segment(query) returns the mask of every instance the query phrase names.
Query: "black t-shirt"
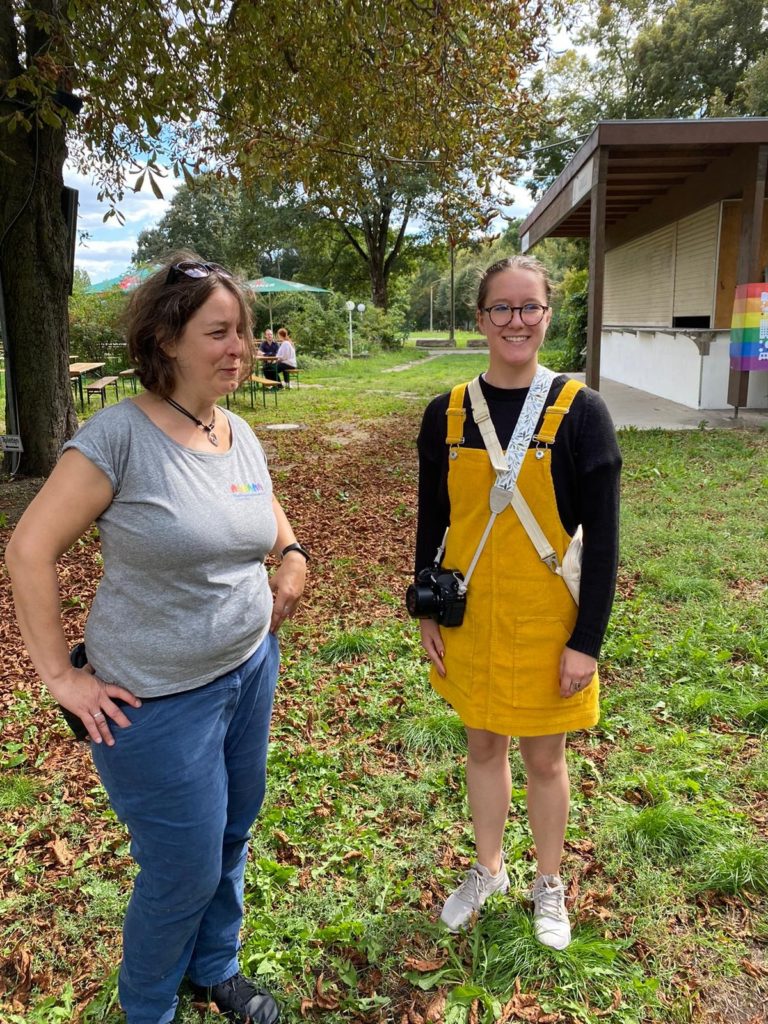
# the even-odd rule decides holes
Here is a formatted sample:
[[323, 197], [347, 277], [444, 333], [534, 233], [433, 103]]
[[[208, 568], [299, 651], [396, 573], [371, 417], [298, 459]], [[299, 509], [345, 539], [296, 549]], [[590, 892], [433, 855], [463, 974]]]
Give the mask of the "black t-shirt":
[[[566, 531], [571, 535], [580, 523], [585, 531], [579, 611], [569, 647], [597, 658], [607, 627], [613, 599], [618, 558], [619, 491], [621, 458], [612, 421], [600, 394], [585, 387], [578, 392], [557, 433], [552, 450], [552, 473], [559, 517]], [[419, 463], [419, 501], [415, 565], [416, 571], [432, 563], [450, 518], [448, 487], [448, 447], [445, 442], [449, 392], [436, 397], [426, 409], [418, 439]], [[491, 386], [481, 377], [481, 386], [501, 447], [506, 450], [529, 389], [503, 389]], [[464, 447], [484, 449], [484, 443], [472, 416], [468, 391], [465, 397]], [[564, 374], [554, 379], [544, 408], [553, 404], [568, 378]]]

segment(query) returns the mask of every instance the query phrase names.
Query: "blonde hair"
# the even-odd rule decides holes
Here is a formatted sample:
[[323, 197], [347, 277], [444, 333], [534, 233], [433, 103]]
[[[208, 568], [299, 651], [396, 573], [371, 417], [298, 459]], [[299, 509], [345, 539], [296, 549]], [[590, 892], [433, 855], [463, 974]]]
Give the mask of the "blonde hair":
[[530, 271], [540, 276], [545, 287], [547, 303], [550, 302], [552, 291], [552, 283], [547, 269], [543, 263], [535, 257], [519, 254], [498, 261], [487, 268], [482, 275], [479, 283], [477, 303], [478, 310], [482, 310], [485, 304], [491, 279], [496, 275], [505, 271], [517, 269]]

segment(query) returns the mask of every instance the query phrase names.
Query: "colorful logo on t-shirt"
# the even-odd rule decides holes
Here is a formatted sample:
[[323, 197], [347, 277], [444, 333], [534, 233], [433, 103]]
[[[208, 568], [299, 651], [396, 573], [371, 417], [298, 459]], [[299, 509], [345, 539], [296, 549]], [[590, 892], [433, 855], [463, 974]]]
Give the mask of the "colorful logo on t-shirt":
[[236, 497], [246, 497], [253, 496], [265, 493], [265, 488], [263, 484], [259, 482], [253, 482], [251, 483], [231, 483], [230, 488], [231, 494]]

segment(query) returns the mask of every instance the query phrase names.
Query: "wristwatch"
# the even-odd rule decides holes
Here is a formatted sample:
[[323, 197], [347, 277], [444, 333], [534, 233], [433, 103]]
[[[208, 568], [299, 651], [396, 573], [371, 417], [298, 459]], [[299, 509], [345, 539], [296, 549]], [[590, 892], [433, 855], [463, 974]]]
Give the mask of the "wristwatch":
[[308, 551], [298, 542], [294, 542], [285, 547], [281, 552], [281, 560], [290, 552], [295, 551], [303, 555], [307, 562], [311, 557]]

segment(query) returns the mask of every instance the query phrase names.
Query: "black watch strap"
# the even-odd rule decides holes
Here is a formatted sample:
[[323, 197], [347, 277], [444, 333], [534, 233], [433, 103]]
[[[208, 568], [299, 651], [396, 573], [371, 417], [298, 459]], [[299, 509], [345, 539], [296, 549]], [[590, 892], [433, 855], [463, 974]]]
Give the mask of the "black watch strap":
[[303, 555], [307, 562], [309, 561], [311, 556], [307, 550], [298, 542], [295, 542], [285, 547], [281, 552], [281, 560], [285, 557], [288, 552], [295, 551]]

